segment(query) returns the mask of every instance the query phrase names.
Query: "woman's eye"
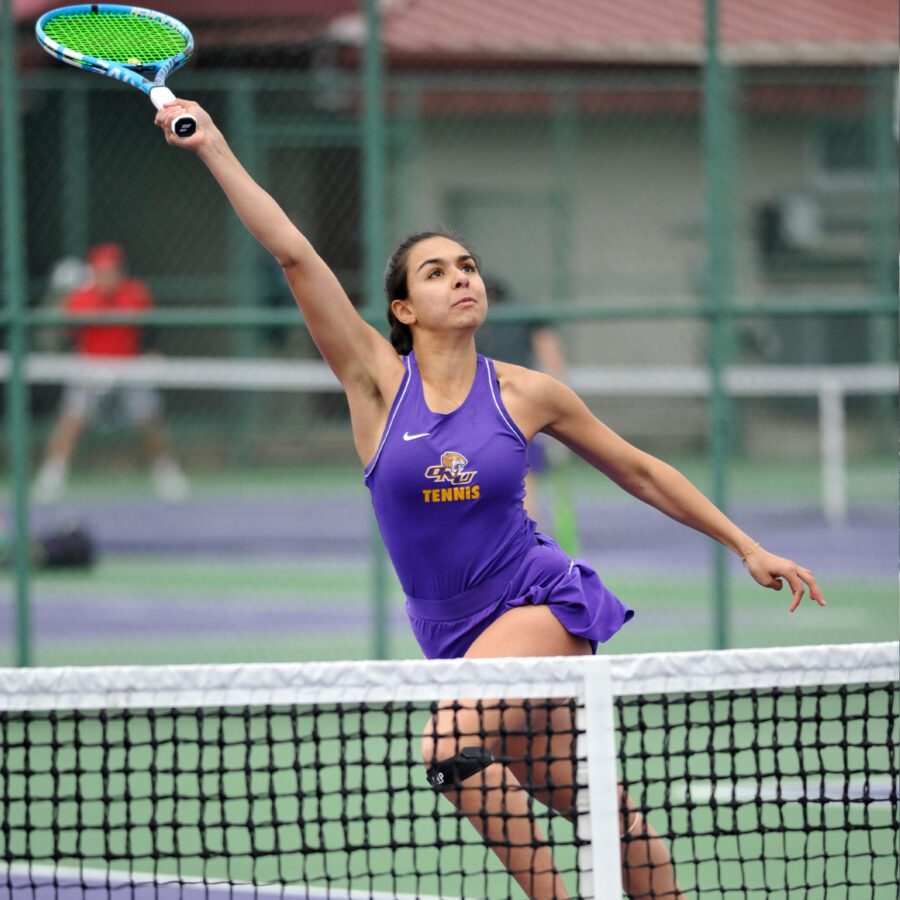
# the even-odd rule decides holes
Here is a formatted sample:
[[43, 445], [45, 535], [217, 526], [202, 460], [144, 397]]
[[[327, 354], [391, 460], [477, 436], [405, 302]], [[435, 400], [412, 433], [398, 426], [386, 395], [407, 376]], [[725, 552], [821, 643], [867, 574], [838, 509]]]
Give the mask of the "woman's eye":
[[436, 275], [438, 275], [442, 274], [440, 269], [434, 269], [429, 272], [428, 278], [432, 278]]

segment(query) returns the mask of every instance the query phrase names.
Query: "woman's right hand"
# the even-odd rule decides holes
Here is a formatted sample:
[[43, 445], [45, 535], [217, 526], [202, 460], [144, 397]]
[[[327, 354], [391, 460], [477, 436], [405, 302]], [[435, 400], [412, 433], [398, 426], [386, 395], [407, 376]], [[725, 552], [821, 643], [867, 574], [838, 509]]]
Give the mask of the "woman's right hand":
[[[165, 104], [157, 113], [154, 123], [163, 130], [166, 140], [170, 145], [196, 152], [209, 143], [210, 139], [218, 132], [209, 114], [196, 102], [178, 98]], [[171, 124], [177, 117], [186, 113], [190, 114], [197, 121], [197, 127], [194, 133], [188, 137], [181, 138], [172, 131]]]

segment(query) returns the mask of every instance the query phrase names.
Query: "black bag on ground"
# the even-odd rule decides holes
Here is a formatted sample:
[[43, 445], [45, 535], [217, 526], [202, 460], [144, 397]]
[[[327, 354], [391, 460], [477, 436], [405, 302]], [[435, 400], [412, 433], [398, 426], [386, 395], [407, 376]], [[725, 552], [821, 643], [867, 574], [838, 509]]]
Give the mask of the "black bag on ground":
[[66, 526], [53, 528], [38, 534], [33, 543], [34, 564], [45, 568], [74, 568], [91, 566], [96, 559], [96, 548], [93, 540], [83, 526], [76, 524], [71, 524]]

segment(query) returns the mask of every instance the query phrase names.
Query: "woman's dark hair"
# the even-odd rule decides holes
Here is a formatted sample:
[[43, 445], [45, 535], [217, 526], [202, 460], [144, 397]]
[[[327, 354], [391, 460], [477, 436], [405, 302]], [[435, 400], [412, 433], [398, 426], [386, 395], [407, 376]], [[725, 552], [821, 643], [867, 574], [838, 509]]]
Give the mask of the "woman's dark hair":
[[399, 355], [408, 355], [413, 348], [412, 329], [397, 320], [392, 311], [391, 304], [394, 299], [408, 299], [408, 258], [410, 250], [421, 241], [434, 237], [442, 237], [454, 241], [467, 249], [479, 268], [480, 260], [461, 237], [451, 231], [443, 229], [435, 229], [411, 233], [402, 239], [393, 249], [387, 263], [384, 276], [384, 289], [387, 301], [387, 319], [390, 326], [390, 341]]

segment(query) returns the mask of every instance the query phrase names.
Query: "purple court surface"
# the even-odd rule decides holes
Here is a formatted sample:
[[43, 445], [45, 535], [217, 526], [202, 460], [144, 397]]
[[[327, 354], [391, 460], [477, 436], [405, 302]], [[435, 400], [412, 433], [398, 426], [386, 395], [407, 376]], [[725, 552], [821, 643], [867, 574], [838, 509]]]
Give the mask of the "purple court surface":
[[[73, 502], [60, 507], [34, 510], [32, 525], [34, 532], [75, 521], [90, 530], [101, 554], [128, 553], [171, 555], [285, 556], [294, 560], [326, 558], [369, 558], [372, 536], [372, 515], [365, 496], [328, 498], [327, 502], [314, 498], [200, 499], [181, 504], [163, 504], [150, 500], [127, 503]], [[765, 536], [767, 546], [819, 572], [878, 577], [894, 575], [896, 559], [896, 515], [890, 506], [852, 510], [845, 526], [832, 528], [825, 523], [818, 508], [737, 505], [730, 514], [749, 534]], [[637, 501], [604, 505], [583, 505], [576, 509], [583, 555], [597, 567], [628, 567], [639, 571], [707, 568], [710, 563], [710, 542]]]
[[[73, 500], [59, 506], [33, 509], [32, 528], [35, 534], [76, 521], [91, 533], [101, 560], [138, 558], [164, 566], [188, 563], [217, 572], [220, 579], [242, 563], [266, 567], [289, 565], [301, 580], [304, 565], [325, 576], [303, 587], [302, 603], [292, 594], [267, 594], [263, 582], [250, 598], [236, 590], [222, 596], [214, 583], [180, 583], [176, 575], [166, 590], [155, 591], [144, 581], [121, 585], [115, 598], [88, 579], [73, 581], [35, 580], [31, 617], [36, 639], [66, 641], [183, 638], [187, 635], [232, 640], [279, 635], [333, 635], [352, 625], [355, 633], [370, 633], [373, 613], [367, 594], [371, 568], [373, 532], [371, 511], [364, 496], [312, 497], [199, 497], [182, 504], [166, 504], [138, 497], [129, 502]], [[818, 509], [743, 505], [733, 509], [733, 516], [748, 533], [765, 540], [767, 546], [812, 568], [821, 584], [838, 578], [855, 584], [892, 583], [896, 573], [896, 521], [890, 507], [852, 509], [847, 524], [837, 529], [826, 526]], [[582, 556], [603, 575], [633, 575], [660, 579], [706, 578], [712, 564], [711, 541], [639, 503], [626, 501], [613, 504], [583, 503], [577, 508]], [[638, 626], [651, 629], [686, 628], [710, 630], [712, 611], [704, 607], [682, 608], [659, 604], [640, 613]], [[13, 640], [14, 601], [11, 583], [0, 589], [0, 645]], [[358, 575], [356, 587], [337, 599], [327, 573]], [[739, 606], [732, 611], [733, 627], [759, 625], [757, 610]], [[865, 611], [848, 623], [838, 617], [852, 611], [834, 609], [828, 619], [833, 627], [865, 628]], [[389, 627], [392, 634], [407, 634], [406, 618], [399, 604], [392, 604]], [[737, 573], [740, 564], [733, 558], [728, 564]]]
[[82, 875], [76, 872], [59, 870], [55, 875], [51, 870], [37, 868], [31, 876], [17, 866], [10, 871], [0, 873], [0, 896], [6, 900], [123, 900], [221, 900], [271, 900], [278, 897], [287, 900], [381, 900], [389, 897], [401, 900], [404, 895], [352, 890], [337, 888], [268, 885], [261, 886], [195, 882], [167, 881], [162, 877], [155, 881], [146, 876], [140, 878], [141, 883], [132, 883], [128, 876], [116, 875], [107, 879], [103, 872], [86, 872]]

